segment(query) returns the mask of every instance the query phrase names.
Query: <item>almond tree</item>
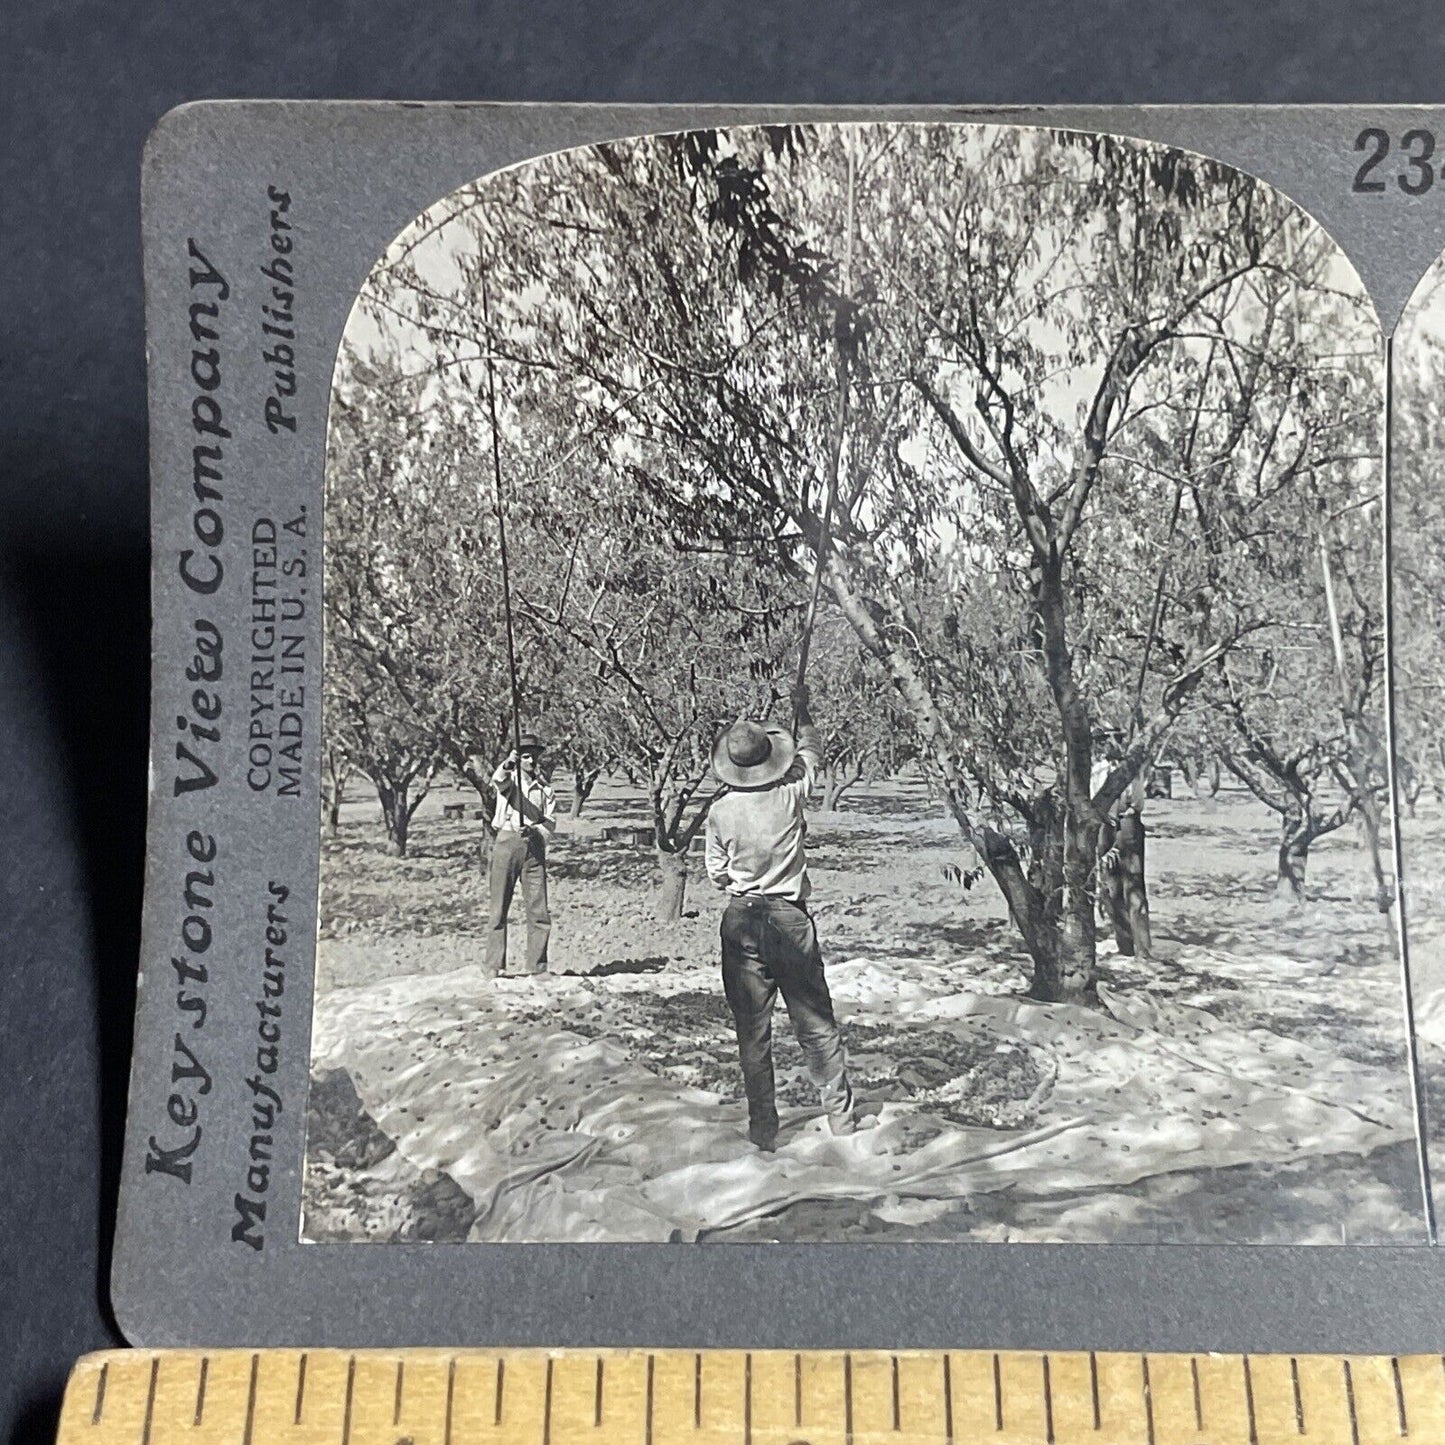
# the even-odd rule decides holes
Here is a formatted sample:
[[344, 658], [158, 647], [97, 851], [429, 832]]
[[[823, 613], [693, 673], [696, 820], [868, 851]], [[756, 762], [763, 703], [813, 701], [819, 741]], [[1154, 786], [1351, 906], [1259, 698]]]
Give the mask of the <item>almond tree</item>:
[[356, 769], [338, 733], [327, 729], [322, 747], [321, 770], [321, 787], [324, 825], [328, 836], [334, 836], [339, 831], [340, 811], [347, 784]]
[[554, 705], [548, 712], [548, 752], [566, 766], [571, 782], [571, 817], [575, 819], [582, 815], [599, 780], [605, 775], [617, 771], [624, 750], [620, 739], [612, 735], [614, 720], [607, 709], [600, 707], [596, 699], [585, 699], [570, 691], [565, 701]]
[[329, 748], [339, 749], [376, 789], [391, 851], [406, 855], [411, 820], [442, 763], [437, 717], [429, 708], [436, 676], [426, 654], [427, 628], [410, 559], [426, 503], [424, 488], [416, 486], [407, 459], [422, 422], [413, 398], [395, 392], [380, 403], [372, 392], [339, 388], [333, 397], [329, 443], [325, 594], [326, 689], [323, 721]]
[[1275, 587], [1276, 626], [1222, 660], [1212, 685], [1226, 730], [1222, 744], [1225, 767], [1280, 818], [1275, 885], [1282, 898], [1303, 899], [1311, 844], [1353, 821], [1359, 821], [1373, 866], [1377, 907], [1384, 913], [1393, 901], [1382, 853], [1381, 822], [1388, 797], [1382, 713], [1385, 661], [1383, 603], [1378, 584], [1381, 567], [1380, 499], [1371, 472], [1365, 471], [1358, 495], [1329, 515], [1304, 487], [1298, 500], [1316, 514], [1300, 518], [1300, 532], [1318, 541], [1296, 558], [1291, 587]]
[[[432, 741], [411, 726], [404, 710], [378, 702], [378, 694], [344, 691], [328, 720], [376, 791], [391, 852], [402, 858], [407, 854], [411, 820], [439, 771], [440, 761]], [[384, 679], [375, 680], [384, 687]]]
[[1299, 691], [1303, 678], [1290, 670], [1284, 657], [1271, 651], [1257, 659], [1253, 676], [1248, 676], [1232, 695], [1237, 740], [1224, 759], [1228, 770], [1281, 819], [1276, 869], [1276, 892], [1296, 902], [1305, 896], [1306, 874], [1311, 844], [1343, 827], [1353, 816], [1356, 801], [1336, 783], [1344, 760], [1343, 738], [1319, 735], [1316, 726], [1320, 708], [1329, 709], [1328, 697], [1319, 686]]

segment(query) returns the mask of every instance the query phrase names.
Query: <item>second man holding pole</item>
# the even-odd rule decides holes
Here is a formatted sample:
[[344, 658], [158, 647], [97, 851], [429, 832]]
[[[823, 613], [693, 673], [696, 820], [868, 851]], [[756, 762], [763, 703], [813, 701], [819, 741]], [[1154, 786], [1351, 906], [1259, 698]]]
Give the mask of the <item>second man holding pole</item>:
[[527, 934], [525, 971], [534, 974], [546, 972], [551, 921], [548, 897], [546, 865], [547, 841], [556, 830], [556, 800], [553, 790], [540, 773], [541, 741], [534, 733], [521, 733], [517, 747], [495, 770], [491, 779], [497, 795], [493, 824], [495, 835], [489, 869], [489, 930], [485, 965], [488, 975], [499, 976], [506, 972], [508, 919], [515, 890], [520, 881], [525, 903]]

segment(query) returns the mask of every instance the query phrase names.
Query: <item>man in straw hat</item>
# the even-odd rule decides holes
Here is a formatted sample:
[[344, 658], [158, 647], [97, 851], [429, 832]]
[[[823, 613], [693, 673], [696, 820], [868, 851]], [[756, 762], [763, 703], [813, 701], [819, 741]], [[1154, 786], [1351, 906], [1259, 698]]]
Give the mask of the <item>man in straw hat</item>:
[[777, 993], [781, 991], [810, 1076], [818, 1091], [833, 1134], [852, 1134], [858, 1127], [841, 1038], [826, 980], [814, 921], [807, 907], [810, 886], [804, 842], [806, 827], [804, 806], [823, 763], [821, 739], [809, 716], [806, 689], [801, 687], [796, 702], [798, 737], [779, 726], [744, 719], [729, 727], [713, 745], [712, 769], [729, 790], [712, 805], [707, 824], [705, 863], [711, 881], [730, 895], [721, 924], [722, 968], [725, 993], [734, 1018], [749, 1109], [749, 1138], [760, 1150], [773, 1151], [778, 1131], [772, 1052], [772, 1012]]
[[491, 779], [497, 795], [493, 824], [495, 835], [489, 874], [490, 918], [485, 968], [493, 976], [505, 973], [507, 950], [507, 923], [513, 896], [519, 880], [525, 897], [527, 931], [526, 972], [546, 972], [550, 922], [546, 870], [546, 839], [556, 831], [556, 801], [554, 791], [540, 775], [538, 764], [543, 749], [536, 733], [521, 733], [518, 747], [496, 769]]

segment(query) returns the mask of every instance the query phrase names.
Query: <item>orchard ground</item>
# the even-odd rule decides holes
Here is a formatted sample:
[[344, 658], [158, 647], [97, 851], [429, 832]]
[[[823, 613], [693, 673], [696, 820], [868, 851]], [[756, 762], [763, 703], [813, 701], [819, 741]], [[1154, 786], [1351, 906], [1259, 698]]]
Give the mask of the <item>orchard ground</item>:
[[[1351, 829], [1314, 845], [1308, 903], [1289, 906], [1273, 896], [1275, 819], [1246, 794], [1151, 800], [1146, 815], [1156, 960], [1123, 959], [1102, 939], [1100, 1003], [1089, 1007], [1027, 1001], [1028, 961], [992, 881], [960, 886], [974, 859], [939, 805], [910, 777], [857, 786], [838, 813], [811, 815], [809, 845], [815, 912], [858, 1096], [878, 1127], [839, 1141], [825, 1131], [780, 1002], [774, 1033], [783, 1133], [774, 1156], [749, 1146], [736, 1051], [718, 972], [719, 902], [695, 853], [684, 918], [669, 924], [655, 918], [651, 851], [603, 836], [605, 828], [647, 823], [642, 797], [604, 779], [580, 819], [564, 818], [551, 848], [552, 974], [536, 979], [483, 977], [486, 907], [476, 795], [439, 789], [418, 810], [407, 859], [389, 856], [372, 800], [344, 803], [338, 835], [325, 841], [303, 1235], [310, 1240], [841, 1240], [861, 1238], [1114, 1242], [1420, 1242], [1424, 1237], [1394, 920], [1375, 911], [1368, 858]], [[1439, 1024], [1437, 1097], [1445, 1104], [1445, 926], [1417, 949], [1426, 1035]], [[1437, 877], [1445, 854], [1445, 815], [1423, 805], [1406, 838], [1419, 843], [1419, 876]], [[462, 820], [442, 816], [446, 804], [466, 803]]]

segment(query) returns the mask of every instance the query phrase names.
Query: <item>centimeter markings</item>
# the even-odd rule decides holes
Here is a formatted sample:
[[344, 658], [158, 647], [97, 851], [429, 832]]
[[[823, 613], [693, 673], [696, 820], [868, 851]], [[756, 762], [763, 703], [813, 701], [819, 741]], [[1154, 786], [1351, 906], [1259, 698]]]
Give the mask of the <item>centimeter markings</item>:
[[82, 1358], [72, 1375], [62, 1412], [59, 1445], [578, 1445], [969, 1445], [1174, 1445], [1273, 1445], [1284, 1441], [1326, 1445], [1371, 1445], [1402, 1440], [1445, 1441], [1445, 1357], [1115, 1354], [1099, 1352], [553, 1351], [542, 1350], [268, 1351], [116, 1351]]

